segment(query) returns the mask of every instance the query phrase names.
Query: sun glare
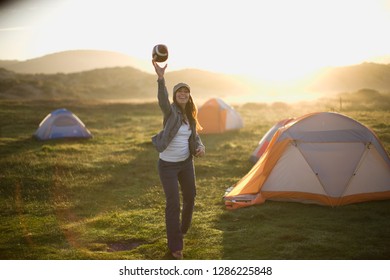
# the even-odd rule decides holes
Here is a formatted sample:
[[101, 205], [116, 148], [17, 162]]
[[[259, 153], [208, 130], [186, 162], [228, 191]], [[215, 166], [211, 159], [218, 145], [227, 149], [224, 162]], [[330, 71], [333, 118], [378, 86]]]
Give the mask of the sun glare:
[[[58, 51], [80, 49], [92, 49], [117, 51], [146, 61], [150, 60], [153, 45], [164, 42], [170, 50], [169, 69], [174, 70], [193, 68], [223, 73], [247, 75], [273, 83], [292, 83], [303, 78], [321, 67], [357, 64], [371, 58], [389, 54], [390, 42], [383, 33], [390, 27], [389, 2], [385, 0], [341, 0], [318, 1], [304, 0], [288, 1], [284, 0], [266, 1], [225, 1], [221, 9], [221, 1], [200, 0], [186, 3], [176, 0], [167, 0], [160, 8], [154, 8], [158, 2], [153, 0], [137, 1], [136, 5], [132, 1], [68, 0], [54, 1], [42, 0], [28, 3], [34, 3], [34, 11], [24, 11], [24, 17], [19, 17], [0, 27], [8, 41], [24, 46], [24, 53], [29, 53], [29, 59]], [[11, 33], [19, 40], [22, 32], [15, 27], [25, 26], [23, 35], [28, 34], [19, 44], [12, 40]], [[14, 53], [9, 42], [8, 53]], [[8, 50], [0, 49], [4, 56]]]

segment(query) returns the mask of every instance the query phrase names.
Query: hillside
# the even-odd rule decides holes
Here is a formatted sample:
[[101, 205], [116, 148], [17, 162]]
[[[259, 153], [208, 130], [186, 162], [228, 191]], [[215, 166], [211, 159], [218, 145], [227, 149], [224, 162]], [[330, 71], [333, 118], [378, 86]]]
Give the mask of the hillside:
[[[100, 99], [113, 100], [117, 99], [134, 100], [155, 100], [157, 87], [156, 80], [156, 75], [146, 73], [131, 67], [117, 67], [113, 68], [98, 69], [82, 72], [65, 74], [61, 73], [55, 74], [18, 74], [4, 69], [0, 69], [0, 98], [5, 99], [14, 99], [18, 98], [33, 99]], [[246, 85], [233, 77], [196, 70], [185, 70], [175, 72], [167, 73], [167, 88], [171, 90], [174, 82], [185, 81], [191, 85], [192, 91], [196, 96], [197, 99], [205, 99], [211, 96], [224, 96], [236, 94], [245, 90]]]
[[0, 61], [0, 66], [14, 72], [21, 73], [35, 74], [40, 73], [44, 74], [67, 73], [79, 72], [91, 70], [99, 68], [122, 67], [128, 66], [137, 68], [144, 71], [146, 67], [150, 68], [150, 64], [143, 61], [124, 54], [109, 51], [91, 50], [73, 50], [71, 51], [66, 51], [55, 53], [32, 59], [24, 61]]
[[[150, 62], [141, 61], [123, 54], [105, 51], [78, 50], [61, 52], [25, 61], [0, 61], [0, 67], [5, 68], [0, 70], [0, 98], [68, 98], [149, 100], [155, 98], [156, 84], [156, 77], [151, 70]], [[358, 65], [322, 69], [312, 74], [309, 78], [287, 86], [282, 84], [271, 84], [258, 80], [252, 80], [242, 77], [194, 69], [186, 69], [178, 71], [167, 71], [166, 76], [167, 86], [170, 91], [176, 82], [184, 81], [190, 84], [198, 102], [210, 97], [230, 98], [242, 102], [246, 100], [255, 100], [259, 102], [278, 100], [284, 101], [283, 97], [287, 95], [305, 93], [307, 97], [311, 99], [344, 92], [354, 92], [364, 89], [370, 89], [381, 92], [390, 92], [390, 64], [363, 63]]]
[[7, 68], [11, 69], [8, 67], [12, 67], [12, 65], [19, 63], [21, 62], [17, 60], [0, 60], [0, 68]]
[[317, 91], [326, 92], [355, 91], [364, 88], [374, 89], [380, 91], [390, 91], [390, 64], [362, 63], [362, 64], [350, 66], [333, 68], [324, 69], [318, 72], [307, 86], [310, 91], [319, 92]]

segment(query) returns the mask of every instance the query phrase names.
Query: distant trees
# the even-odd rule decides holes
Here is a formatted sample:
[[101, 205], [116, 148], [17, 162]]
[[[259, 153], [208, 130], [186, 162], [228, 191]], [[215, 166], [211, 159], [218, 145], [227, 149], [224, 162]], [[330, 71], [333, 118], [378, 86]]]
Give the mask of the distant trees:
[[371, 89], [361, 89], [356, 92], [344, 93], [339, 94], [339, 99], [341, 97], [343, 110], [390, 110], [390, 92], [385, 93], [381, 93], [375, 90]]

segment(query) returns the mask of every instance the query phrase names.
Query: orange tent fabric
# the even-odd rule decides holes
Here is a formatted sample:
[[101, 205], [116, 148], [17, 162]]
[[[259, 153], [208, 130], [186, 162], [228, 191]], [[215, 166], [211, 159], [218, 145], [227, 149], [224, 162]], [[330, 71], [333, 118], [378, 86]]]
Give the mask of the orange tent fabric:
[[266, 134], [262, 137], [258, 144], [258, 145], [252, 153], [250, 157], [250, 160], [254, 163], [256, 163], [260, 158], [265, 151], [273, 137], [278, 129], [287, 124], [293, 120], [293, 118], [287, 118], [289, 119], [284, 119], [278, 122], [268, 130]]
[[218, 98], [212, 98], [204, 103], [199, 109], [198, 114], [198, 119], [203, 129], [199, 132], [203, 134], [223, 133], [230, 130], [234, 130], [239, 129], [243, 127], [243, 122], [241, 116], [232, 107], [228, 105], [222, 100]]

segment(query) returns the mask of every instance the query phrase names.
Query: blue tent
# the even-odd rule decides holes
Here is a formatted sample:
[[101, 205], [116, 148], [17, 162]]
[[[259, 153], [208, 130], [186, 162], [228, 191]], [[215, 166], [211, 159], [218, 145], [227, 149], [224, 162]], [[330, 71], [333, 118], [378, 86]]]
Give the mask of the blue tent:
[[58, 109], [52, 112], [45, 117], [40, 124], [34, 135], [37, 139], [42, 140], [56, 139], [65, 138], [91, 138], [92, 135], [81, 120], [75, 115], [70, 111], [64, 108]]

